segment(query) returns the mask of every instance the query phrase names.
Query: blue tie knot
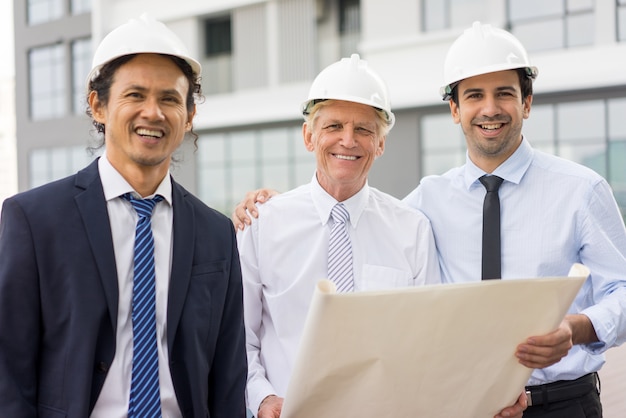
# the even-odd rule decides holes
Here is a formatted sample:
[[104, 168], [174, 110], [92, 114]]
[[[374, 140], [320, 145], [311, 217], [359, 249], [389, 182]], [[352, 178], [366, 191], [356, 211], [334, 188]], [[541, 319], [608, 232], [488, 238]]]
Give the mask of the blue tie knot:
[[150, 218], [152, 214], [154, 208], [156, 204], [164, 199], [162, 195], [157, 195], [153, 198], [149, 199], [138, 199], [134, 197], [131, 193], [125, 193], [122, 197], [131, 203], [140, 218]]

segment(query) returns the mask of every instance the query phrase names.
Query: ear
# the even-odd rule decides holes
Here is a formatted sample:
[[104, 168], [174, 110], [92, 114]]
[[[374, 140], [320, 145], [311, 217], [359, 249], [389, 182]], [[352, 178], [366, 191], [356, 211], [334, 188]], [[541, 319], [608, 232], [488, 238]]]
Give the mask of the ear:
[[105, 112], [106, 108], [105, 104], [100, 101], [97, 92], [92, 90], [89, 94], [88, 100], [92, 115], [95, 121], [104, 125], [105, 121]]
[[189, 112], [187, 121], [185, 125], [185, 132], [188, 132], [192, 130], [193, 124], [192, 123], [196, 113], [196, 105], [194, 104], [192, 111]]
[[302, 128], [303, 139], [305, 147], [309, 152], [313, 152], [315, 148], [312, 134], [313, 134], [311, 130], [310, 130], [307, 122], [304, 122]]
[[449, 103], [450, 109], [453, 120], [455, 124], [459, 124], [460, 122], [460, 115], [459, 106], [451, 99], [450, 98]]
[[384, 136], [379, 139], [378, 145], [376, 149], [375, 154], [376, 158], [377, 158], [383, 155], [385, 147], [386, 137]]
[[531, 94], [524, 99], [523, 108], [523, 118], [526, 119], [528, 118], [530, 113], [533, 97]]

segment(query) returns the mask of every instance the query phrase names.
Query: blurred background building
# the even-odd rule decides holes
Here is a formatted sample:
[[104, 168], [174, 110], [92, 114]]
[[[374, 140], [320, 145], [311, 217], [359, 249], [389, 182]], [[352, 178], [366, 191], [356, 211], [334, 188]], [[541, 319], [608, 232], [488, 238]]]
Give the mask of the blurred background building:
[[387, 0], [214, 0], [202, 2], [185, 0], [14, 0], [15, 23], [17, 144], [19, 190], [23, 190], [75, 172], [91, 158], [85, 151], [92, 134], [89, 120], [85, 116], [85, 76], [89, 70], [92, 47], [114, 27], [146, 11], [166, 23], [183, 38], [204, 66], [203, 88], [207, 100], [199, 106], [194, 128], [200, 135], [197, 152], [191, 143], [184, 146], [174, 173], [180, 181], [209, 204], [228, 214], [247, 190], [267, 185], [283, 191], [310, 180], [313, 170], [313, 157], [302, 147], [299, 105], [306, 97], [311, 80], [324, 66], [358, 51], [388, 82], [397, 123], [390, 135], [385, 155], [374, 164], [369, 183], [400, 198], [414, 188], [422, 176], [442, 172], [465, 161], [465, 146], [460, 128], [452, 123], [447, 105], [438, 95], [445, 52], [453, 40], [476, 19], [509, 29], [522, 40], [539, 72], [531, 118], [525, 122], [524, 132], [535, 146], [589, 166], [608, 179], [625, 214], [626, 209], [626, 0]]
[[[193, 129], [200, 135], [196, 150], [192, 142], [184, 144], [172, 172], [178, 180], [208, 204], [228, 214], [247, 191], [264, 185], [283, 191], [311, 180], [315, 159], [302, 147], [300, 106], [315, 75], [327, 65], [356, 51], [387, 81], [397, 122], [388, 139], [385, 155], [374, 164], [369, 184], [401, 198], [415, 187], [422, 176], [440, 173], [465, 161], [465, 143], [460, 128], [452, 123], [447, 104], [438, 95], [446, 49], [475, 19], [510, 30], [526, 45], [532, 62], [539, 68], [532, 111], [522, 130], [535, 147], [587, 165], [605, 177], [612, 186], [623, 214], [626, 214], [626, 0], [207, 0], [14, 0], [16, 119], [18, 190], [24, 190], [75, 172], [94, 157], [85, 150], [93, 141], [90, 121], [85, 115], [85, 77], [89, 70], [93, 48], [112, 28], [146, 12], [168, 24], [184, 40], [203, 65], [205, 101], [199, 105]], [[610, 406], [626, 414], [626, 399], [608, 394]], [[626, 387], [623, 373], [619, 378], [622, 389]]]

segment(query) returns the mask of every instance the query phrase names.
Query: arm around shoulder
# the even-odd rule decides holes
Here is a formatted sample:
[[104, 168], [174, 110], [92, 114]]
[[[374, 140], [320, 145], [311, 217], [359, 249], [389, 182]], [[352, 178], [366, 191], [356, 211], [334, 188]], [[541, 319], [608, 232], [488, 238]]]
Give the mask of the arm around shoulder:
[[272, 197], [280, 193], [272, 189], [263, 188], [248, 192], [242, 201], [238, 203], [233, 212], [231, 218], [237, 230], [243, 230], [246, 226], [251, 224], [251, 217], [258, 218], [258, 212], [255, 205], [264, 203]]

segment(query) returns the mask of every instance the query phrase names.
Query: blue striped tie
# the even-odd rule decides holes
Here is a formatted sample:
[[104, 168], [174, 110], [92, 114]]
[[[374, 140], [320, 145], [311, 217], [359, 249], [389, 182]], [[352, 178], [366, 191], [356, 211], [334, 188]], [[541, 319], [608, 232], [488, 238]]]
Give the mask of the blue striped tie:
[[132, 374], [128, 418], [161, 418], [161, 412], [159, 384], [159, 377], [155, 309], [155, 287], [154, 242], [151, 227], [151, 218], [154, 206], [164, 198], [158, 195], [152, 199], [136, 199], [128, 193], [122, 196], [131, 203], [138, 216], [135, 233], [133, 294], [132, 307], [133, 347]]
[[330, 212], [334, 222], [331, 229], [329, 243], [328, 268], [328, 278], [335, 283], [338, 292], [350, 292], [354, 289], [352, 258], [352, 249], [349, 235], [347, 229], [347, 222], [349, 219], [349, 214], [343, 204], [337, 203]]

